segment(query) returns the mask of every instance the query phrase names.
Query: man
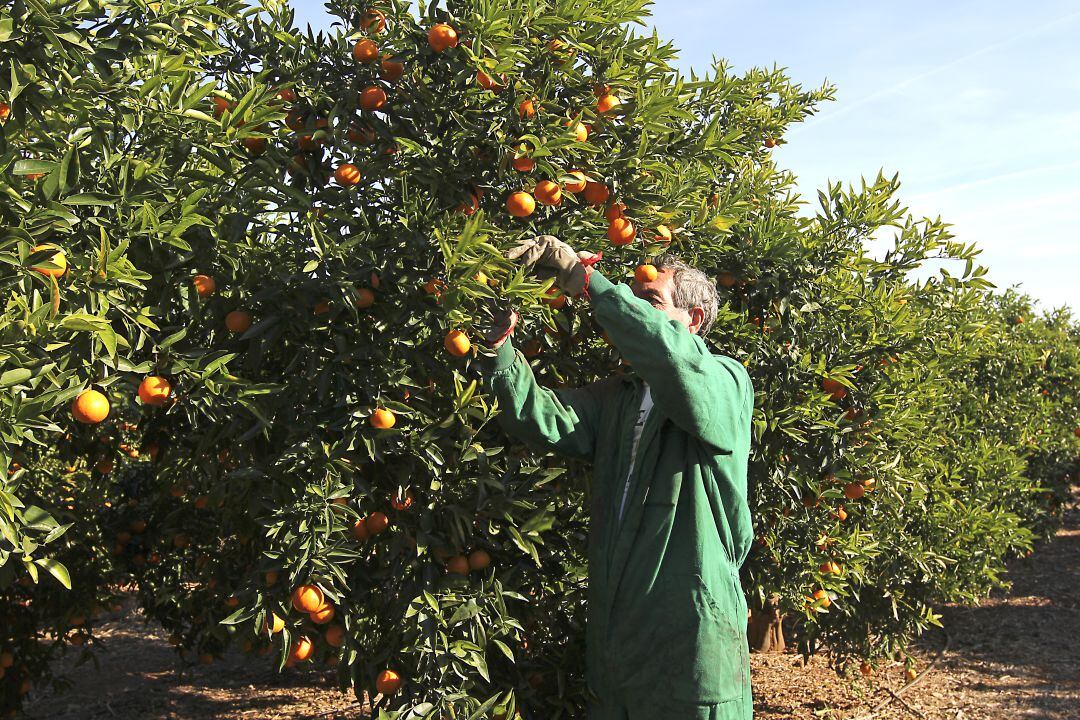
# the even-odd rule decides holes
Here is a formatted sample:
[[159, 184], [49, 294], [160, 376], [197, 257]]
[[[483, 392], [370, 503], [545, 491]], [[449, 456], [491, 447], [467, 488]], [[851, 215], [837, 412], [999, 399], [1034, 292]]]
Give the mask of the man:
[[718, 301], [715, 286], [704, 274], [670, 257], [659, 260], [657, 280], [618, 286], [585, 264], [568, 245], [551, 236], [542, 236], [516, 247], [508, 256], [533, 268], [539, 276], [553, 277], [566, 294], [588, 296], [597, 321], [633, 371], [577, 389], [551, 391], [538, 385], [528, 363], [509, 341], [515, 317], [488, 338], [497, 351], [488, 381], [502, 408], [501, 421], [509, 433], [536, 447], [593, 461], [587, 632], [587, 682], [598, 699], [590, 705], [589, 720], [744, 720], [752, 717], [746, 626], [747, 612], [738, 573], [753, 537], [746, 495], [746, 475], [754, 394], [750, 378], [738, 360], [711, 354], [702, 339], [716, 316]]

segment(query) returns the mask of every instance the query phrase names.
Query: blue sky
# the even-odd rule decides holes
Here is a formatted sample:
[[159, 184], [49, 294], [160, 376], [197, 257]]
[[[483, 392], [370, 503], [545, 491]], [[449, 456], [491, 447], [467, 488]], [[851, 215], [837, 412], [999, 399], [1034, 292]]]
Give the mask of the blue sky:
[[[900, 173], [902, 199], [916, 216], [940, 216], [952, 225], [958, 240], [979, 245], [991, 281], [1002, 288], [1016, 284], [1048, 308], [1065, 304], [1080, 310], [1080, 94], [1080, 4], [1075, 0], [928, 2], [921, 0], [878, 2], [842, 0], [751, 2], [660, 0], [653, 7], [652, 24], [681, 50], [680, 67], [706, 69], [714, 56], [727, 58], [736, 68], [785, 66], [794, 79], [812, 88], [827, 80], [838, 87], [837, 101], [787, 135], [788, 144], [775, 150], [777, 162], [797, 173], [802, 194], [810, 201], [829, 180], [856, 182], [881, 170]], [[317, 29], [329, 26], [320, 1], [294, 0], [298, 23], [311, 22]]]

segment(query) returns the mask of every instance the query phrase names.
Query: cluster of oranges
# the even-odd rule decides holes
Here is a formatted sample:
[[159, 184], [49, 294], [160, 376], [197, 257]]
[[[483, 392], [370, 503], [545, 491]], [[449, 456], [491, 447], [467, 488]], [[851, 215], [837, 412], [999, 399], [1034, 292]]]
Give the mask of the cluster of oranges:
[[[107, 396], [100, 391], [93, 389], [87, 389], [80, 393], [72, 403], [71, 410], [73, 417], [79, 422], [86, 424], [98, 424], [107, 418], [111, 409], [111, 404]], [[149, 376], [144, 378], [138, 387], [137, 394], [143, 404], [158, 407], [165, 405], [169, 400], [172, 394], [172, 387], [168, 379], [161, 376]]]
[[[333, 622], [336, 612], [334, 606], [326, 597], [321, 588], [313, 584], [306, 584], [295, 587], [290, 597], [290, 603], [293, 611], [306, 616], [316, 625], [327, 626], [323, 638], [330, 647], [341, 648], [345, 643], [345, 629], [339, 624]], [[310, 659], [315, 649], [315, 644], [308, 635], [298, 635], [289, 651], [286, 666], [290, 667]], [[387, 696], [395, 694], [401, 688], [402, 678], [395, 670], [386, 669], [380, 672], [376, 680], [376, 686], [379, 692]], [[263, 630], [271, 635], [283, 632], [287, 622], [275, 613], [271, 613]]]

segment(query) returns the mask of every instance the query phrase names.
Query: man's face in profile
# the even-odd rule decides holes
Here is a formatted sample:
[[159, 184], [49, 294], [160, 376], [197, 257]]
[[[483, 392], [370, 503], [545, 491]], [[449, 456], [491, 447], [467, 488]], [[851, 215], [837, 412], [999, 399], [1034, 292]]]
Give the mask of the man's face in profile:
[[658, 269], [657, 279], [647, 282], [640, 282], [636, 279], [631, 282], [631, 288], [634, 295], [649, 302], [652, 306], [664, 313], [671, 319], [683, 325], [693, 334], [697, 333], [701, 326], [704, 316], [703, 308], [697, 307], [686, 309], [677, 307], [673, 301], [674, 277], [674, 270], [670, 268]]

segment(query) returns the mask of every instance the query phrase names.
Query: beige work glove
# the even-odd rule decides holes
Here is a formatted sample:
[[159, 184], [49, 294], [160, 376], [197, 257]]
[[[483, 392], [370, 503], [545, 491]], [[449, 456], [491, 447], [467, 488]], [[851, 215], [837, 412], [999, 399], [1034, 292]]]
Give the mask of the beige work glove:
[[507, 258], [521, 263], [533, 269], [538, 277], [542, 279], [554, 278], [557, 286], [567, 295], [578, 296], [586, 289], [587, 270], [578, 254], [569, 245], [550, 235], [542, 235], [520, 243], [507, 253]]

